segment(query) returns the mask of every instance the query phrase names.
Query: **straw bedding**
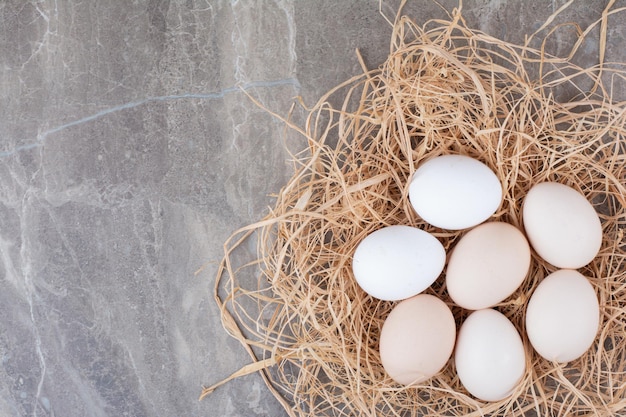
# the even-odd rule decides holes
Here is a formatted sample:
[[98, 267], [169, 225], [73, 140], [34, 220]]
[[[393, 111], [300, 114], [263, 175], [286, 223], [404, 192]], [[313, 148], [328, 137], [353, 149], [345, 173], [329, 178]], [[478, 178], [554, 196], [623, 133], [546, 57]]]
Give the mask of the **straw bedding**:
[[[393, 22], [392, 52], [379, 69], [369, 70], [332, 90], [310, 109], [304, 127], [285, 122], [305, 136], [309, 147], [294, 157], [296, 171], [277, 197], [276, 205], [263, 220], [237, 231], [226, 243], [214, 293], [227, 330], [245, 346], [255, 360], [232, 377], [260, 370], [269, 387], [291, 416], [562, 416], [619, 415], [626, 412], [626, 266], [625, 261], [626, 107], [612, 98], [613, 85], [623, 81], [625, 73], [616, 66], [580, 68], [571, 63], [571, 56], [559, 58], [546, 54], [543, 43], [531, 37], [525, 45], [512, 45], [467, 27], [458, 9], [446, 20], [431, 21], [420, 27], [404, 16]], [[544, 360], [534, 352], [524, 332], [524, 314], [528, 299], [540, 280], [555, 269], [533, 253], [532, 267], [521, 288], [496, 307], [514, 323], [524, 339], [528, 368], [517, 390], [506, 400], [490, 403], [477, 400], [465, 391], [456, 375], [452, 358], [440, 374], [416, 387], [400, 387], [386, 375], [380, 363], [378, 340], [382, 324], [395, 303], [376, 300], [363, 292], [352, 277], [351, 258], [358, 243], [372, 231], [394, 224], [412, 225], [433, 233], [449, 252], [465, 231], [446, 231], [429, 226], [416, 215], [408, 202], [408, 185], [412, 174], [421, 162], [443, 154], [464, 154], [485, 162], [497, 175], [503, 184], [503, 202], [491, 220], [505, 221], [523, 229], [520, 209], [525, 195], [532, 185], [546, 180], [564, 183], [583, 193], [594, 205], [602, 221], [604, 237], [601, 251], [592, 263], [580, 270], [595, 287], [601, 306], [601, 327], [592, 347], [582, 358], [561, 366]], [[459, 325], [469, 312], [453, 305], [441, 277], [427, 292], [441, 297], [451, 308]], [[607, 15], [617, 11], [607, 9], [597, 24], [602, 30], [600, 51], [603, 55]], [[562, 103], [554, 99], [573, 89], [577, 92]], [[331, 108], [329, 100], [343, 100], [342, 108]], [[213, 391], [219, 384], [204, 389], [203, 397]], [[251, 242], [259, 249], [255, 254], [249, 251]]]

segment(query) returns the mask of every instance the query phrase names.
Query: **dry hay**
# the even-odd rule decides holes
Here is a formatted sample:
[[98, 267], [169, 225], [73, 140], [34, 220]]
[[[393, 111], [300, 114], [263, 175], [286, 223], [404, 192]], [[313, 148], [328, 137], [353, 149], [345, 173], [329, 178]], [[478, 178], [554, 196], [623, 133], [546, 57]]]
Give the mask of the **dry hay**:
[[[305, 128], [292, 125], [308, 139], [308, 150], [294, 157], [298, 167], [266, 219], [237, 231], [225, 244], [225, 253], [214, 290], [226, 329], [243, 343], [255, 360], [232, 377], [259, 370], [290, 416], [558, 416], [617, 415], [626, 412], [626, 339], [625, 188], [626, 107], [611, 98], [612, 83], [624, 82], [624, 70], [605, 67], [580, 68], [571, 63], [571, 55], [561, 59], [544, 53], [542, 42], [538, 47], [512, 45], [467, 27], [458, 9], [446, 20], [430, 21], [421, 28], [404, 16], [395, 20], [391, 53], [384, 65], [350, 80], [328, 93], [309, 112]], [[434, 234], [449, 251], [465, 231], [446, 232], [424, 223], [411, 209], [407, 196], [409, 178], [422, 161], [444, 154], [467, 154], [487, 164], [500, 177], [504, 192], [503, 204], [491, 219], [508, 222], [522, 228], [520, 206], [531, 185], [544, 181], [557, 181], [577, 189], [595, 204], [603, 225], [604, 239], [600, 253], [591, 264], [579, 270], [593, 282], [601, 304], [601, 329], [591, 349], [582, 358], [561, 366], [539, 358], [530, 345], [524, 331], [525, 306], [537, 283], [556, 269], [533, 254], [533, 266], [520, 290], [496, 307], [515, 323], [523, 338], [527, 354], [527, 371], [514, 395], [500, 402], [481, 402], [468, 395], [456, 375], [452, 358], [440, 374], [416, 387], [400, 387], [386, 375], [379, 361], [378, 340], [383, 321], [394, 304], [369, 297], [354, 283], [350, 259], [358, 243], [368, 234], [387, 225], [402, 224], [420, 227]], [[459, 325], [468, 313], [451, 303], [441, 277], [427, 292], [439, 296], [450, 305]], [[563, 103], [553, 98], [563, 90], [578, 88], [578, 95]], [[607, 9], [597, 24], [605, 34], [607, 16], [618, 11]], [[344, 103], [341, 109], [331, 108], [328, 101], [340, 96]], [[246, 250], [251, 243], [258, 243], [258, 255]], [[219, 384], [203, 390], [203, 397], [213, 391]]]

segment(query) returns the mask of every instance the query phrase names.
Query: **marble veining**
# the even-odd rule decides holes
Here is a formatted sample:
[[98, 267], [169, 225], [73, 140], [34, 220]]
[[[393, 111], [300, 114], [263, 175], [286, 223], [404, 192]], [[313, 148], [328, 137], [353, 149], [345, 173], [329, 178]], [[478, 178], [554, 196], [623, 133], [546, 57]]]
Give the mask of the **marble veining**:
[[217, 92], [211, 93], [190, 93], [165, 96], [151, 97], [136, 101], [115, 106], [82, 118], [42, 132], [37, 135], [37, 141], [34, 143], [21, 145], [15, 149], [7, 151], [0, 152], [0, 158], [11, 156], [18, 152], [23, 151], [30, 150], [37, 147], [42, 146], [47, 136], [58, 132], [64, 129], [92, 121], [112, 113], [121, 111], [143, 105], [151, 102], [190, 99], [208, 100], [219, 99], [223, 99], [227, 94], [238, 93], [242, 91], [253, 90], [259, 88], [270, 88], [282, 86], [292, 86], [299, 92], [300, 85], [297, 79], [292, 78], [280, 80], [249, 82], [237, 86], [229, 87]]

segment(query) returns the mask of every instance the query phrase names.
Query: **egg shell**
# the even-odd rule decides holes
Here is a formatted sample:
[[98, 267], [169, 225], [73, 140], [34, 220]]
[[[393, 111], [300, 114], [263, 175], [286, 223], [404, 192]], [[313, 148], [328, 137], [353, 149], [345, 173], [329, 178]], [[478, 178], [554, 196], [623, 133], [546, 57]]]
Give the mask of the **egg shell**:
[[451, 356], [453, 351], [456, 335], [456, 327], [454, 318], [449, 308], [443, 301], [436, 297], [428, 294], [420, 294], [397, 304], [384, 322], [380, 337], [380, 352], [382, 365], [389, 376], [397, 382], [404, 385], [418, 384], [432, 377], [441, 371]]
[[461, 155], [446, 155], [433, 158], [420, 165], [413, 175], [409, 187], [409, 196], [410, 202], [419, 216], [428, 223], [437, 227], [450, 230], [459, 230], [476, 226], [489, 218], [498, 208], [502, 199], [502, 187], [495, 173], [483, 163], [470, 157]]
[[597, 334], [599, 326], [599, 303], [594, 289], [586, 277], [577, 271], [564, 269], [551, 273], [537, 286], [528, 303], [526, 314], [526, 330], [530, 341], [534, 349], [545, 359], [556, 362], [564, 363], [577, 359], [585, 353], [593, 343]]
[[499, 401], [511, 395], [525, 373], [526, 365], [525, 351], [521, 337], [512, 323], [501, 313], [492, 309], [484, 309], [473, 312], [464, 322], [457, 337], [457, 343], [455, 351], [455, 365], [460, 380], [464, 387], [474, 396], [485, 401]]
[[600, 220], [595, 210], [591, 204], [584, 196], [574, 189], [566, 185], [554, 182], [543, 182], [533, 186], [526, 195], [523, 206], [523, 221], [525, 230], [531, 245], [540, 257], [558, 268], [576, 269], [584, 266], [591, 262], [600, 250], [602, 242], [602, 228]]
[[471, 230], [461, 238], [455, 247], [450, 257], [446, 271], [446, 285], [450, 296], [457, 305], [470, 310], [477, 310], [491, 307], [502, 301], [509, 296], [521, 285], [529, 270], [531, 258], [530, 247], [523, 233], [513, 225], [501, 222], [490, 222], [482, 224]]
[[418, 294], [430, 286], [442, 272], [445, 262], [446, 254], [443, 246], [436, 237], [425, 231], [414, 227], [402, 225], [392, 225], [378, 230], [365, 237], [356, 248], [352, 262], [352, 267], [355, 279], [361, 288], [369, 294], [381, 300], [394, 301], [405, 299]]

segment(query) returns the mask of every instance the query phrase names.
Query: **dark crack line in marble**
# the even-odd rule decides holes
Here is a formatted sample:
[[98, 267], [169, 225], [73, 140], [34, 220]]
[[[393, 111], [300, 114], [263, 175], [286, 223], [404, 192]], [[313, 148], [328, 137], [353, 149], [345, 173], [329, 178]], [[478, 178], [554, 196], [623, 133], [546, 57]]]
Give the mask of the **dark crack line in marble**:
[[284, 86], [293, 86], [299, 91], [301, 87], [299, 81], [294, 78], [287, 78], [287, 79], [268, 81], [257, 81], [241, 84], [212, 93], [189, 93], [174, 95], [151, 97], [106, 109], [96, 113], [51, 129], [39, 134], [35, 143], [26, 144], [9, 151], [0, 152], [0, 158], [5, 158], [21, 152], [40, 147], [48, 136], [68, 128], [86, 123], [107, 115], [124, 110], [134, 108], [148, 103], [155, 102], [185, 99], [194, 99], [211, 100], [224, 98], [226, 95], [256, 88], [270, 88]]

